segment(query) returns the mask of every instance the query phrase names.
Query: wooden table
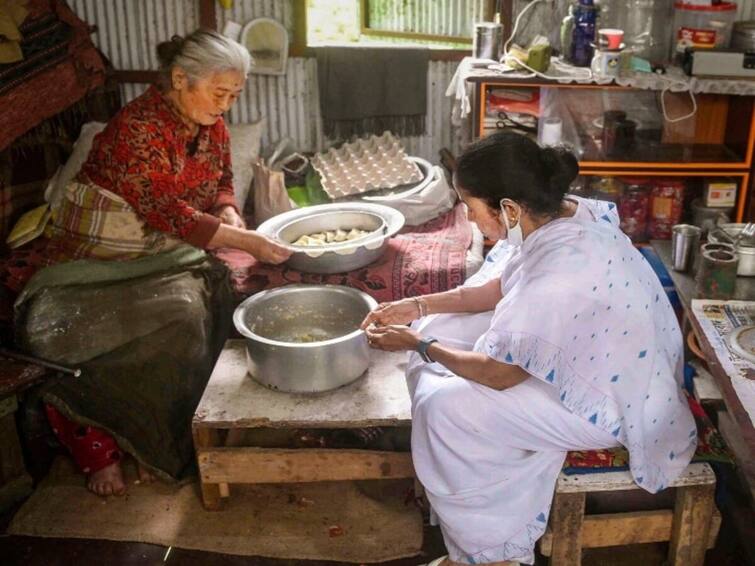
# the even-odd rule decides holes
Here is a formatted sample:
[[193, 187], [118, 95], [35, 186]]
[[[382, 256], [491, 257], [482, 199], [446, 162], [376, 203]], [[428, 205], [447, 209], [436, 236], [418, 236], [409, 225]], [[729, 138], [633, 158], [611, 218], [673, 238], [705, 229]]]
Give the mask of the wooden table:
[[[671, 269], [671, 246], [669, 241], [657, 240], [650, 242], [671, 276], [685, 311], [686, 318], [694, 331], [701, 349], [705, 355], [707, 364], [721, 392], [726, 408], [726, 413], [719, 413], [718, 427], [735, 456], [755, 502], [755, 429], [747, 413], [733, 388], [729, 377], [717, 359], [713, 347], [707, 339], [695, 317], [691, 315], [691, 302], [695, 297], [694, 274], [677, 272]], [[755, 277], [737, 277], [734, 300], [755, 300]]]
[[405, 478], [414, 476], [410, 453], [374, 450], [325, 448], [267, 448], [243, 443], [244, 432], [275, 429], [337, 429], [379, 427], [411, 427], [411, 406], [404, 375], [406, 354], [371, 351], [371, 364], [367, 372], [355, 382], [330, 392], [315, 394], [294, 394], [270, 390], [254, 381], [247, 372], [244, 340], [229, 340], [221, 353], [193, 419], [192, 427], [199, 468], [203, 503], [206, 509], [215, 510], [222, 508], [222, 499], [230, 496], [229, 484], [304, 482]]

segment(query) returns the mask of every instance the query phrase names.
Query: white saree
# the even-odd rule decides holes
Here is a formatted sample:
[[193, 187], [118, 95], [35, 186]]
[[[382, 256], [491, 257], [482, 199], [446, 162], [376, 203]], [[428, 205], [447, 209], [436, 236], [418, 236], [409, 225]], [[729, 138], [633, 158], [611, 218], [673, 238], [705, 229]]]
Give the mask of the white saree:
[[449, 346], [484, 353], [501, 362], [518, 365], [530, 373], [530, 380], [501, 392], [457, 376], [439, 364], [424, 364], [417, 354], [411, 354], [406, 374], [412, 401], [412, 451], [415, 468], [441, 527], [452, 560], [472, 564], [508, 560], [532, 563], [534, 545], [545, 529], [555, 483], [567, 451], [626, 446], [630, 454], [630, 468], [636, 483], [651, 493], [665, 488], [690, 462], [696, 445], [696, 428], [682, 391], [682, 340], [676, 317], [653, 270], [618, 228], [618, 219], [612, 204], [573, 198], [579, 204], [575, 217], [553, 221], [532, 233], [518, 250], [501, 243], [492, 250], [480, 272], [465, 284], [473, 287], [500, 275], [503, 297], [494, 312], [471, 315], [432, 315], [415, 323], [415, 328]]

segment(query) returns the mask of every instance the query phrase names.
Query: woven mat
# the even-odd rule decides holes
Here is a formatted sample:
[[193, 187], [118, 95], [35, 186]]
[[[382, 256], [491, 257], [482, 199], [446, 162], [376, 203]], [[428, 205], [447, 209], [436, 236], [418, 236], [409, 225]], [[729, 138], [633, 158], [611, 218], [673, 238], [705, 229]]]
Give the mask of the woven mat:
[[374, 563], [417, 555], [422, 547], [422, 520], [419, 510], [405, 501], [412, 486], [412, 480], [244, 486], [231, 486], [231, 496], [222, 512], [207, 512], [201, 506], [197, 485], [135, 484], [135, 470], [127, 468], [128, 495], [121, 497], [100, 498], [86, 491], [82, 476], [76, 473], [68, 459], [59, 458], [51, 472], [17, 513], [8, 529], [7, 534], [46, 537], [99, 539], [138, 542], [238, 555], [288, 559], [330, 560], [361, 563]]

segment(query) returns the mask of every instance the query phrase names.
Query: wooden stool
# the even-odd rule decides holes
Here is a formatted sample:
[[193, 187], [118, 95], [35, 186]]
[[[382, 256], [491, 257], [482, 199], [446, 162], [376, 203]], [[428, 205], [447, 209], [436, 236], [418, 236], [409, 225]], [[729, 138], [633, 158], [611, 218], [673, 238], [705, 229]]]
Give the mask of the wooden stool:
[[715, 475], [707, 463], [693, 463], [669, 486], [676, 491], [674, 509], [603, 514], [585, 515], [585, 499], [587, 493], [596, 492], [639, 490], [629, 471], [602, 472], [573, 475], [561, 473], [557, 481], [548, 530], [540, 541], [540, 552], [550, 557], [549, 564], [556, 566], [578, 566], [581, 562], [581, 549], [665, 541], [670, 541], [668, 562], [670, 566], [703, 566], [706, 549], [714, 546], [721, 519], [714, 505]]
[[248, 445], [244, 441], [244, 436], [259, 430], [343, 429], [373, 427], [409, 427], [411, 423], [411, 406], [404, 375], [404, 353], [372, 352], [370, 367], [365, 375], [357, 381], [325, 394], [308, 395], [284, 393], [271, 390], [253, 380], [247, 373], [245, 344], [243, 340], [228, 340], [217, 362], [193, 419], [192, 427], [199, 470], [203, 505], [208, 510], [219, 510], [230, 495], [231, 484], [279, 483], [414, 478], [414, 471], [410, 452], [330, 448], [270, 448]]

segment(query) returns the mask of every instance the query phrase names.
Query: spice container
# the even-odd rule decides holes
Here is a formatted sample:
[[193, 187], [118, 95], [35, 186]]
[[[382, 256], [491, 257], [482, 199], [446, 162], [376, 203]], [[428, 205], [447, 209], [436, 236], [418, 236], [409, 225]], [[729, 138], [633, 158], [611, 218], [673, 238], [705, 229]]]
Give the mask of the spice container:
[[685, 185], [683, 181], [672, 179], [657, 179], [653, 184], [650, 197], [650, 208], [648, 220], [648, 234], [651, 239], [670, 239], [673, 226], [681, 221]]
[[624, 189], [621, 197], [619, 201], [619, 214], [621, 221], [620, 225], [623, 232], [634, 242], [641, 242], [646, 239], [647, 231], [647, 223], [650, 201], [650, 188], [648, 179], [638, 178], [622, 178], [621, 181], [624, 185]]

